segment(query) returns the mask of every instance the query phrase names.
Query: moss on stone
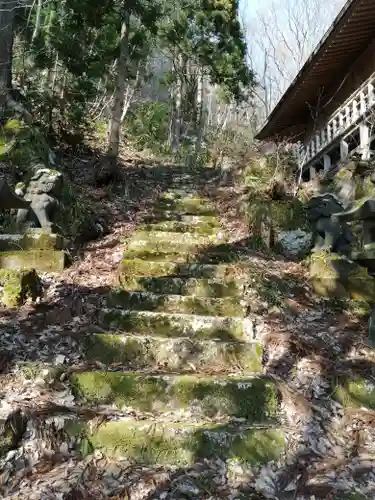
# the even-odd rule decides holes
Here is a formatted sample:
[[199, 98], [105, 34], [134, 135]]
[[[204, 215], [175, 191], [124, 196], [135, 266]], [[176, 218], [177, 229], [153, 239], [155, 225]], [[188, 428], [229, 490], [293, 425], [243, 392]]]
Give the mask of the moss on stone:
[[105, 424], [90, 436], [90, 441], [94, 447], [111, 456], [125, 456], [137, 463], [150, 464], [161, 464], [190, 465], [205, 458], [210, 459], [229, 459], [235, 457], [241, 462], [251, 465], [258, 465], [278, 458], [284, 450], [284, 434], [276, 429], [259, 429], [247, 427], [205, 425], [157, 424], [153, 421], [134, 422], [120, 421]]
[[87, 356], [90, 360], [99, 361], [106, 365], [117, 363], [121, 364], [127, 369], [156, 369], [162, 366], [165, 372], [180, 370], [186, 372], [201, 370], [221, 370], [222, 372], [243, 370], [245, 372], [262, 372], [262, 346], [258, 343], [250, 343], [244, 344], [232, 342], [200, 341], [195, 339], [193, 343], [188, 339], [165, 338], [158, 336], [147, 336], [104, 334], [95, 334], [87, 338], [85, 347]]
[[124, 290], [133, 291], [142, 291], [152, 293], [182, 295], [193, 295], [199, 297], [214, 297], [218, 298], [227, 297], [235, 297], [242, 294], [244, 282], [240, 280], [227, 280], [203, 279], [183, 277], [161, 277], [135, 276], [133, 275], [123, 282], [122, 286]]
[[42, 285], [38, 275], [34, 269], [10, 270], [4, 269], [0, 269], [0, 283], [3, 288], [3, 291], [1, 299], [6, 307], [17, 307], [23, 304], [28, 297], [31, 297], [33, 301], [42, 295]]
[[220, 299], [208, 297], [201, 297], [144, 293], [136, 292], [114, 291], [109, 294], [107, 301], [109, 307], [120, 307], [133, 310], [157, 311], [175, 313], [199, 314], [212, 316], [216, 315], [221, 316], [244, 316], [244, 309], [240, 303], [240, 299], [229, 297]]
[[357, 184], [356, 193], [356, 197], [355, 195], [356, 200], [367, 199], [374, 199], [375, 197], [375, 185], [371, 182], [371, 178], [372, 177], [368, 176], [364, 178], [360, 178], [359, 182]]
[[157, 231], [161, 231], [183, 233], [187, 233], [185, 232], [201, 235], [210, 235], [217, 234], [220, 230], [218, 221], [206, 222], [196, 222], [195, 224], [191, 222], [177, 221], [170, 220], [170, 221], [155, 222], [154, 224], [147, 224], [141, 228], [142, 230], [150, 232]]
[[124, 283], [125, 284], [133, 275], [144, 276], [160, 276], [177, 274], [178, 266], [175, 262], [150, 262], [140, 259], [130, 259], [124, 258], [120, 264], [117, 276], [118, 282], [120, 286]]
[[138, 243], [142, 246], [148, 246], [153, 243], [157, 244], [170, 243], [177, 245], [191, 244], [192, 245], [203, 246], [213, 242], [218, 242], [217, 234], [206, 236], [188, 232], [182, 234], [178, 232], [156, 231], [147, 231], [139, 230], [134, 233], [128, 243]]
[[375, 384], [371, 381], [364, 378], [357, 378], [359, 379], [346, 380], [337, 382], [335, 387], [334, 394], [335, 399], [339, 401], [345, 408], [359, 408], [364, 407], [373, 410], [375, 409]]
[[164, 210], [171, 211], [183, 212], [184, 214], [199, 215], [215, 215], [216, 210], [213, 204], [208, 200], [199, 198], [187, 197], [186, 198], [174, 199], [160, 199], [156, 202], [155, 207], [155, 211], [160, 211]]
[[131, 238], [126, 243], [126, 251], [125, 255], [132, 252], [136, 255], [137, 252], [152, 253], [179, 253], [184, 254], [195, 253], [208, 245], [218, 243], [217, 235], [205, 236], [201, 236], [190, 233], [183, 234], [179, 233], [156, 231], [150, 232], [140, 231], [133, 234]]
[[345, 297], [363, 301], [375, 301], [375, 282], [374, 278], [370, 276], [365, 268], [337, 254], [326, 252], [316, 252], [311, 255], [310, 262], [310, 279], [315, 291], [320, 295], [330, 297]]
[[[189, 249], [183, 249], [179, 252], [174, 252], [170, 250], [166, 249], [165, 250], [156, 248], [140, 248], [138, 249], [126, 250], [125, 257], [127, 261], [135, 259], [152, 262], [170, 263], [179, 264], [188, 262], [191, 250]], [[170, 248], [173, 248], [172, 244]]]
[[159, 245], [150, 245], [150, 247], [141, 247], [137, 249], [132, 249], [125, 252], [125, 260], [138, 259], [154, 262], [169, 262], [177, 264], [204, 264], [229, 263], [238, 262], [245, 254], [238, 250], [233, 249], [231, 245], [220, 244], [212, 248], [207, 248], [184, 245], [186, 246], [175, 246], [171, 244], [166, 244], [162, 247]]
[[277, 397], [277, 392], [274, 385], [262, 379], [243, 377], [216, 377], [191, 375], [175, 376], [150, 376], [142, 374], [107, 372], [85, 372], [72, 375], [71, 380], [77, 394], [85, 401], [91, 404], [115, 404], [119, 409], [126, 406], [142, 411], [160, 413], [181, 409], [198, 411], [201, 416], [215, 417], [219, 414], [244, 418], [251, 423], [261, 422], [265, 423], [268, 419], [276, 417], [278, 412]]
[[178, 314], [144, 311], [130, 311], [114, 309], [105, 309], [101, 311], [100, 318], [104, 327], [113, 328], [126, 332], [134, 332], [140, 334], [154, 334], [163, 337], [186, 337], [205, 340], [215, 339], [225, 341], [247, 341], [248, 337], [245, 331], [244, 320], [240, 318], [230, 317], [215, 317], [194, 315]]
[[193, 226], [220, 227], [220, 219], [215, 215], [196, 215], [178, 214], [174, 212], [167, 212], [162, 213], [160, 218], [153, 215], [146, 215], [144, 218], [144, 222], [148, 224], [163, 223], [175, 223], [177, 222]]
[[19, 269], [32, 267], [38, 271], [45, 272], [60, 272], [64, 269], [65, 263], [65, 254], [63, 251], [53, 250], [46, 250], [34, 249], [31, 250], [0, 252], [0, 268], [5, 269]]
[[63, 249], [64, 244], [63, 239], [60, 235], [49, 233], [37, 228], [36, 230], [30, 230], [25, 234], [6, 234], [0, 235], [0, 251], [25, 250], [48, 250]]
[[238, 276], [240, 272], [247, 272], [255, 267], [249, 263], [223, 264], [212, 265], [208, 264], [193, 263], [183, 264], [177, 264], [173, 262], [156, 262], [146, 261], [139, 259], [124, 259], [119, 266], [118, 279], [118, 284], [126, 283], [128, 279], [135, 275], [140, 276], [156, 277], [165, 276], [176, 276], [202, 278], [217, 279], [223, 279], [221, 278], [232, 279]]

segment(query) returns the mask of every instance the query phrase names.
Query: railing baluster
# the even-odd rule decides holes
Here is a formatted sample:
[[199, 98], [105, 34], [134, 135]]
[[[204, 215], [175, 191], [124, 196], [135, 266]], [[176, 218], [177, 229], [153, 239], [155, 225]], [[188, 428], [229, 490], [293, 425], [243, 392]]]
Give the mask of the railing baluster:
[[348, 104], [345, 108], [346, 124], [346, 128], [350, 127], [351, 121], [350, 107]]
[[315, 139], [316, 151], [318, 152], [320, 149], [320, 134], [318, 133], [315, 134]]
[[375, 106], [375, 75], [360, 87], [354, 95], [330, 117], [324, 126], [313, 133], [305, 144], [299, 151], [299, 156], [304, 163], [308, 163], [338, 137], [346, 132], [361, 118]]
[[352, 123], [353, 123], [357, 120], [358, 116], [358, 108], [357, 104], [358, 104], [356, 99], [355, 98], [352, 102]]
[[339, 116], [339, 124], [340, 132], [342, 132], [344, 128], [344, 120], [345, 116], [342, 111], [340, 111]]
[[359, 95], [360, 95], [360, 116], [362, 116], [366, 111], [366, 100], [365, 95], [363, 91], [361, 91]]

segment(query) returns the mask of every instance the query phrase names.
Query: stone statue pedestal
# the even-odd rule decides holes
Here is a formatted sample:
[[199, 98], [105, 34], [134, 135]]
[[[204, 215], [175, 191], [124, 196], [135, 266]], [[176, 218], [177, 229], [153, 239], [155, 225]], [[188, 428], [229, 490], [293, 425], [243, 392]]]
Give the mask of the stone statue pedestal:
[[360, 251], [352, 252], [350, 256], [351, 260], [352, 260], [363, 267], [367, 269], [370, 276], [375, 276], [375, 248], [368, 248], [364, 247], [364, 249]]
[[0, 269], [11, 269], [16, 270], [28, 268], [32, 268], [40, 272], [62, 272], [65, 266], [66, 260], [66, 256], [64, 250], [65, 243], [64, 238], [60, 235], [44, 231], [39, 228], [31, 229], [24, 233], [4, 234], [0, 235]]
[[61, 235], [44, 231], [39, 228], [33, 228], [24, 233], [0, 234], [0, 251], [21, 250], [41, 249], [45, 250], [50, 249], [60, 250], [64, 249], [65, 244], [64, 239]]

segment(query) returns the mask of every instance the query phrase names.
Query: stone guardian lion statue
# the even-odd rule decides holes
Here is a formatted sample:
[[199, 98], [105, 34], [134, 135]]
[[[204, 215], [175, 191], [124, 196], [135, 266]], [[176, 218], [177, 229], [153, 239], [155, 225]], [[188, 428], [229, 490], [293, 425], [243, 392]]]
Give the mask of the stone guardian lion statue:
[[20, 184], [16, 186], [16, 195], [23, 196], [26, 201], [30, 202], [29, 208], [22, 208], [17, 211], [17, 225], [19, 229], [25, 228], [28, 224], [32, 227], [39, 227], [48, 232], [55, 232], [56, 228], [54, 220], [58, 209], [61, 205], [59, 198], [62, 192], [63, 184], [63, 176], [61, 172], [47, 168], [43, 165], [37, 165], [34, 169], [34, 174], [31, 178], [27, 186]]

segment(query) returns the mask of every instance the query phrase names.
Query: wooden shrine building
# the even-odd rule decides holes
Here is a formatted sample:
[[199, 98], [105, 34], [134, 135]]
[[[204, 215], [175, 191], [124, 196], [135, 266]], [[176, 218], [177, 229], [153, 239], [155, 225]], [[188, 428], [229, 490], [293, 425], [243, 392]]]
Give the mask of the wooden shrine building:
[[256, 138], [260, 140], [286, 141], [301, 144], [298, 149], [299, 161], [303, 168], [303, 179], [308, 180], [314, 177], [319, 170], [327, 170], [334, 164], [356, 152], [365, 160], [375, 153], [375, 0], [348, 0], [325, 35], [308, 59], [274, 109]]

